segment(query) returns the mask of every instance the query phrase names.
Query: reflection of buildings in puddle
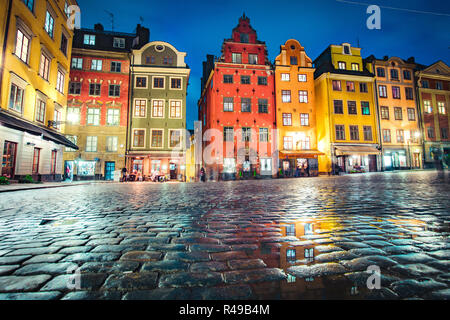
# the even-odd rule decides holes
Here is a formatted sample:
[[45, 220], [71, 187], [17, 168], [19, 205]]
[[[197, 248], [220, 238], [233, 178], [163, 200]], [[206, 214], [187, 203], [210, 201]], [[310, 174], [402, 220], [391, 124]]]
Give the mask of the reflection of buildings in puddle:
[[[426, 222], [421, 220], [415, 219], [386, 219], [386, 221], [390, 222], [403, 229], [410, 231], [418, 232], [423, 231], [428, 231], [428, 226]], [[400, 236], [407, 236], [413, 238], [418, 237], [416, 236], [421, 236], [420, 234], [406, 233], [402, 232], [398, 232], [399, 237]]]

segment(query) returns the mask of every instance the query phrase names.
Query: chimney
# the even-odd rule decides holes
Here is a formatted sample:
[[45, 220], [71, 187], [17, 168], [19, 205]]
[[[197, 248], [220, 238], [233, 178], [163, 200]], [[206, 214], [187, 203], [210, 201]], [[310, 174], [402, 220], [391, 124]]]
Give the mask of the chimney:
[[139, 37], [138, 44], [138, 48], [140, 48], [149, 42], [150, 36], [150, 31], [148, 28], [142, 27], [139, 23], [136, 28], [136, 36]]
[[411, 57], [407, 59], [407, 62], [413, 64], [415, 63], [415, 58], [413, 57]]
[[94, 25], [94, 30], [97, 31], [104, 31], [104, 28], [102, 24], [98, 23]]

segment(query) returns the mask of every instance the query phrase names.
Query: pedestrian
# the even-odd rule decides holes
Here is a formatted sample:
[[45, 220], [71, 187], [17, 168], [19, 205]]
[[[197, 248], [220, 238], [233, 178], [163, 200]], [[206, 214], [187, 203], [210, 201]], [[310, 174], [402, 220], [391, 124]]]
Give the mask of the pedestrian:
[[310, 176], [310, 171], [309, 166], [310, 165], [306, 164], [306, 173], [309, 178]]
[[124, 167], [122, 170], [122, 182], [126, 182], [127, 180], [127, 169]]
[[295, 171], [295, 177], [299, 177], [300, 176], [300, 172], [299, 167], [297, 164]]
[[204, 168], [202, 167], [200, 171], [200, 180], [203, 182], [207, 181], [206, 180], [206, 173]]

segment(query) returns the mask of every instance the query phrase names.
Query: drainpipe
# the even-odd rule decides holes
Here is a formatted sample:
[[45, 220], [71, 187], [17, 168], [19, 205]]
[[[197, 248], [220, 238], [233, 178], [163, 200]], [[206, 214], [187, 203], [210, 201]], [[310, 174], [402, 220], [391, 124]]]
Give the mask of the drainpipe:
[[1, 105], [2, 89], [2, 85], [4, 69], [6, 54], [8, 36], [10, 24], [12, 9], [12, 0], [9, 0], [7, 18], [6, 20], [5, 33], [3, 41], [3, 48], [0, 69], [0, 103]]
[[[376, 110], [377, 117], [376, 118], [378, 123], [377, 124], [379, 144], [381, 148], [381, 157], [380, 161], [381, 167], [381, 171], [385, 171], [384, 163], [383, 158], [384, 153], [382, 137], [381, 132], [382, 128], [381, 127], [381, 123], [378, 96], [378, 88], [376, 75], [374, 78], [374, 91]], [[372, 63], [372, 70], [374, 74], [375, 75], [375, 59]]]
[[421, 81], [421, 74], [419, 71], [419, 78], [417, 78], [415, 74], [414, 76], [415, 80], [415, 90], [417, 111], [419, 124], [419, 128], [421, 132], [422, 148], [422, 168], [426, 167], [425, 166], [425, 158], [426, 160], [425, 153], [425, 134], [426, 134], [425, 130], [422, 116], [421, 97], [419, 90], [419, 81]]
[[128, 156], [129, 136], [129, 130], [131, 130], [132, 120], [133, 95], [133, 89], [132, 91], [133, 83], [133, 79], [132, 66], [134, 63], [134, 56], [132, 53], [128, 53], [129, 65], [129, 78], [128, 97], [129, 95], [128, 103], [128, 107], [127, 109], [128, 113], [127, 120], [126, 135], [126, 139], [125, 160], [125, 166], [127, 169], [128, 165], [128, 159], [127, 154]]

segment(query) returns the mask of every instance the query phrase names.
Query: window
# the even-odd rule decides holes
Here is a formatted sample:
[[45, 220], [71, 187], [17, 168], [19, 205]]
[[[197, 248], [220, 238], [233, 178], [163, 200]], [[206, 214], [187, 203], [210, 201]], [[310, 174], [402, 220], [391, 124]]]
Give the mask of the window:
[[359, 131], [358, 126], [352, 125], [349, 126], [350, 130], [350, 139], [353, 140], [359, 140]]
[[341, 86], [341, 82], [338, 80], [334, 80], [333, 79], [332, 84], [333, 91], [340, 91], [342, 90]]
[[116, 48], [125, 48], [125, 38], [118, 38], [114, 37], [113, 40], [113, 47]]
[[437, 107], [439, 114], [441, 114], [445, 115], [446, 113], [446, 107], [444, 102], [440, 101], [437, 102]]
[[169, 57], [167, 56], [163, 58], [163, 64], [166, 65], [172, 65], [173, 63], [173, 57]]
[[346, 90], [349, 92], [354, 92], [355, 90], [354, 82], [350, 81], [346, 81]]
[[240, 36], [240, 42], [243, 43], [248, 43], [249, 41], [249, 34], [245, 33], [241, 33]]
[[120, 111], [119, 109], [115, 109], [111, 108], [107, 110], [107, 125], [112, 126], [118, 126], [120, 122]]
[[227, 142], [234, 141], [234, 131], [233, 127], [224, 127], [224, 138], [223, 138], [225, 142]]
[[411, 121], [415, 121], [416, 119], [415, 113], [415, 109], [413, 108], [407, 108], [408, 120]]
[[116, 136], [109, 136], [107, 137], [106, 138], [106, 152], [117, 152], [118, 148], [118, 137]]
[[300, 116], [300, 125], [303, 126], [309, 126], [309, 114], [307, 113], [301, 113]]
[[336, 136], [336, 140], [345, 140], [345, 129], [344, 125], [336, 125], [335, 128]]
[[282, 73], [281, 76], [281, 81], [290, 81], [290, 74], [288, 73]]
[[310, 148], [310, 137], [308, 136], [304, 136], [303, 138], [302, 136], [298, 142], [299, 146], [301, 150], [309, 150]]
[[32, 172], [33, 174], [37, 174], [39, 173], [40, 155], [41, 149], [39, 148], [34, 148], [33, 159], [32, 168]]
[[43, 53], [41, 53], [40, 65], [39, 70], [39, 75], [44, 79], [48, 81], [49, 77], [50, 60], [47, 55], [46, 55]]
[[372, 135], [372, 127], [370, 126], [364, 126], [363, 128], [364, 136], [364, 140], [367, 141], [371, 141], [373, 140]]
[[250, 81], [250, 76], [241, 76], [241, 84], [248, 84], [252, 83]]
[[404, 130], [402, 129], [397, 129], [396, 132], [396, 139], [397, 143], [404, 143]]
[[411, 80], [411, 72], [408, 70], [404, 70], [403, 73], [403, 78], [406, 80]]
[[425, 100], [423, 101], [424, 105], [424, 109], [425, 113], [432, 113], [433, 109], [431, 103], [431, 101], [429, 100]]
[[223, 78], [223, 83], [230, 84], [234, 83], [233, 82], [233, 75], [224, 75]]
[[385, 106], [381, 106], [381, 119], [388, 120], [389, 120], [389, 107]]
[[291, 101], [291, 91], [289, 90], [282, 90], [282, 102], [286, 103], [290, 103]]
[[402, 117], [402, 108], [400, 107], [394, 107], [394, 114], [395, 120], [400, 120], [404, 119]]
[[251, 128], [249, 127], [243, 127], [242, 130], [242, 142], [251, 142]]
[[147, 77], [136, 77], [136, 87], [139, 88], [147, 88]]
[[442, 128], [441, 129], [441, 139], [448, 139], [448, 129], [444, 127]]
[[87, 125], [99, 125], [100, 123], [100, 108], [88, 108], [87, 111]]
[[338, 69], [345, 70], [346, 68], [346, 63], [341, 61], [339, 61], [338, 64]]
[[34, 0], [22, 0], [29, 9], [29, 10], [33, 12], [34, 2]]
[[112, 97], [120, 97], [120, 85], [114, 84], [110, 84], [109, 87], [109, 96]]
[[249, 98], [241, 98], [241, 112], [251, 112], [251, 99]]
[[267, 85], [267, 77], [263, 76], [258, 76], [258, 85]]
[[[76, 145], [77, 143], [77, 136], [71, 135], [66, 135], [65, 137], [74, 144]], [[65, 147], [64, 151], [67, 152], [74, 152], [78, 150], [69, 147]]]
[[161, 148], [163, 145], [163, 130], [152, 130], [152, 134], [151, 147], [157, 148]]
[[54, 30], [54, 19], [52, 15], [51, 15], [49, 11], [46, 12], [46, 17], [44, 27], [45, 30], [50, 37], [53, 38]]
[[443, 90], [443, 83], [440, 81], [436, 81], [436, 89], [439, 90]]
[[352, 66], [352, 70], [355, 71], [359, 71], [359, 64], [357, 63], [352, 63], [351, 66]]
[[343, 101], [341, 100], [335, 100], [333, 101], [334, 103], [334, 113], [337, 114], [343, 114]]
[[137, 99], [135, 100], [134, 111], [134, 117], [145, 117], [146, 115], [146, 110], [147, 100], [141, 99]]
[[249, 54], [248, 57], [248, 63], [251, 64], [258, 64], [258, 56], [255, 54]]
[[93, 45], [91, 46], [95, 45], [95, 39], [96, 41], [95, 35], [91, 35], [85, 34], [84, 37], [84, 42], [82, 42], [86, 45]]
[[290, 64], [292, 65], [296, 65], [298, 64], [297, 59], [297, 57], [291, 56], [290, 59]]
[[181, 106], [182, 102], [178, 100], [174, 100], [176, 101], [170, 101], [170, 114], [169, 112], [170, 118], [178, 118], [178, 119], [182, 117], [181, 114]]
[[67, 109], [66, 120], [71, 124], [79, 124], [80, 120], [80, 108], [78, 107], [68, 107]]
[[422, 80], [422, 87], [425, 88], [429, 88], [429, 81], [427, 80]]
[[[304, 256], [307, 261], [310, 262], [314, 261], [314, 248], [306, 248], [304, 251]], [[306, 278], [305, 277], [305, 281], [312, 281], [310, 277]]]
[[357, 113], [356, 101], [348, 101], [348, 114], [351, 114], [356, 115]]
[[376, 70], [378, 78], [379, 77], [385, 77], [385, 69], [381, 67], [377, 67]]
[[64, 33], [62, 33], [61, 40], [60, 50], [61, 50], [64, 55], [67, 55], [68, 40]]
[[181, 80], [182, 82], [181, 78], [171, 78], [171, 89], [179, 89], [183, 88], [181, 86]]
[[37, 99], [36, 106], [36, 113], [35, 117], [36, 121], [43, 123], [45, 122], [45, 115], [46, 103], [40, 99]]
[[133, 147], [142, 148], [145, 146], [145, 130], [143, 129], [134, 129], [133, 132]]
[[269, 140], [269, 133], [268, 128], [259, 128], [259, 141], [262, 142], [268, 142]]
[[57, 82], [56, 87], [57, 91], [58, 91], [63, 94], [64, 92], [65, 77], [64, 73], [60, 70], [58, 70], [57, 75]]
[[60, 129], [61, 119], [61, 114], [62, 116], [61, 110], [60, 108], [56, 108], [55, 106], [54, 113], [54, 119], [53, 119], [55, 123], [54, 126], [54, 128], [59, 130]]
[[72, 62], [71, 66], [74, 70], [75, 69], [81, 70], [83, 66], [83, 59], [81, 58], [74, 57], [73, 59], [72, 57]]
[[15, 52], [14, 54], [23, 61], [23, 62], [28, 63], [29, 50], [30, 42], [30, 37], [26, 35], [19, 29], [17, 30], [16, 39], [16, 45]]
[[69, 94], [75, 95], [79, 95], [81, 92], [81, 83], [79, 82], [70, 82], [69, 85]]
[[258, 99], [258, 112], [261, 113], [268, 113], [268, 100], [266, 99]]
[[361, 109], [362, 115], [370, 115], [370, 111], [369, 102], [365, 101], [361, 101]]
[[170, 144], [170, 148], [180, 147], [181, 145], [181, 131], [179, 130], [170, 130], [170, 138], [169, 142]]
[[409, 87], [405, 87], [405, 96], [407, 100], [411, 100], [415, 99], [413, 97], [413, 89]]
[[294, 249], [287, 249], [286, 252], [286, 259], [288, 263], [294, 263], [296, 260], [296, 250]]
[[86, 143], [86, 152], [97, 152], [97, 136], [87, 136]]
[[92, 96], [100, 96], [101, 92], [101, 85], [96, 83], [91, 83], [89, 86], [89, 95]]
[[121, 71], [121, 62], [112, 61], [111, 63], [110, 70], [111, 72], [115, 72], [120, 73]]
[[296, 236], [296, 231], [295, 226], [296, 228], [295, 224], [290, 224], [285, 227], [286, 231], [286, 236]]
[[290, 113], [283, 113], [282, 115], [283, 121], [283, 125], [286, 126], [291, 126], [292, 124], [292, 114]]
[[291, 136], [284, 136], [283, 139], [283, 146], [284, 150], [292, 150], [293, 148], [293, 137]]
[[298, 74], [298, 81], [301, 82], [306, 82], [307, 80], [307, 76], [304, 74]]
[[235, 63], [240, 63], [238, 64], [242, 63], [242, 57], [241, 53], [232, 53], [232, 62]]
[[153, 56], [147, 56], [145, 57], [146, 63], [147, 64], [155, 64], [155, 57]]
[[164, 100], [153, 100], [152, 111], [152, 117], [157, 118], [163, 118], [164, 116]]
[[164, 78], [162, 77], [153, 77], [153, 88], [157, 88], [161, 89], [164, 88]]
[[91, 62], [91, 70], [102, 71], [102, 60], [94, 59]]
[[434, 127], [427, 127], [427, 135], [429, 139], [434, 139]]
[[233, 97], [224, 97], [223, 100], [223, 110], [227, 112], [233, 112], [234, 110], [234, 106]]
[[398, 80], [399, 78], [398, 70], [396, 69], [391, 69], [390, 72], [390, 76], [391, 80]]
[[379, 85], [379, 97], [383, 98], [387, 98], [387, 87], [384, 85]]
[[368, 88], [367, 83], [362, 82], [359, 84], [360, 90], [361, 93], [366, 93], [368, 92]]
[[395, 99], [399, 99], [401, 98], [400, 93], [400, 87], [394, 86], [393, 85], [392, 90], [393, 98]]
[[391, 141], [391, 134], [390, 129], [384, 129], [382, 130], [383, 134], [383, 142], [390, 143]]
[[350, 46], [348, 45], [344, 45], [343, 48], [344, 52], [343, 50], [344, 54], [349, 54], [347, 55], [351, 54], [350, 50]]
[[302, 103], [308, 103], [308, 92], [303, 90], [299, 90], [299, 102]]

